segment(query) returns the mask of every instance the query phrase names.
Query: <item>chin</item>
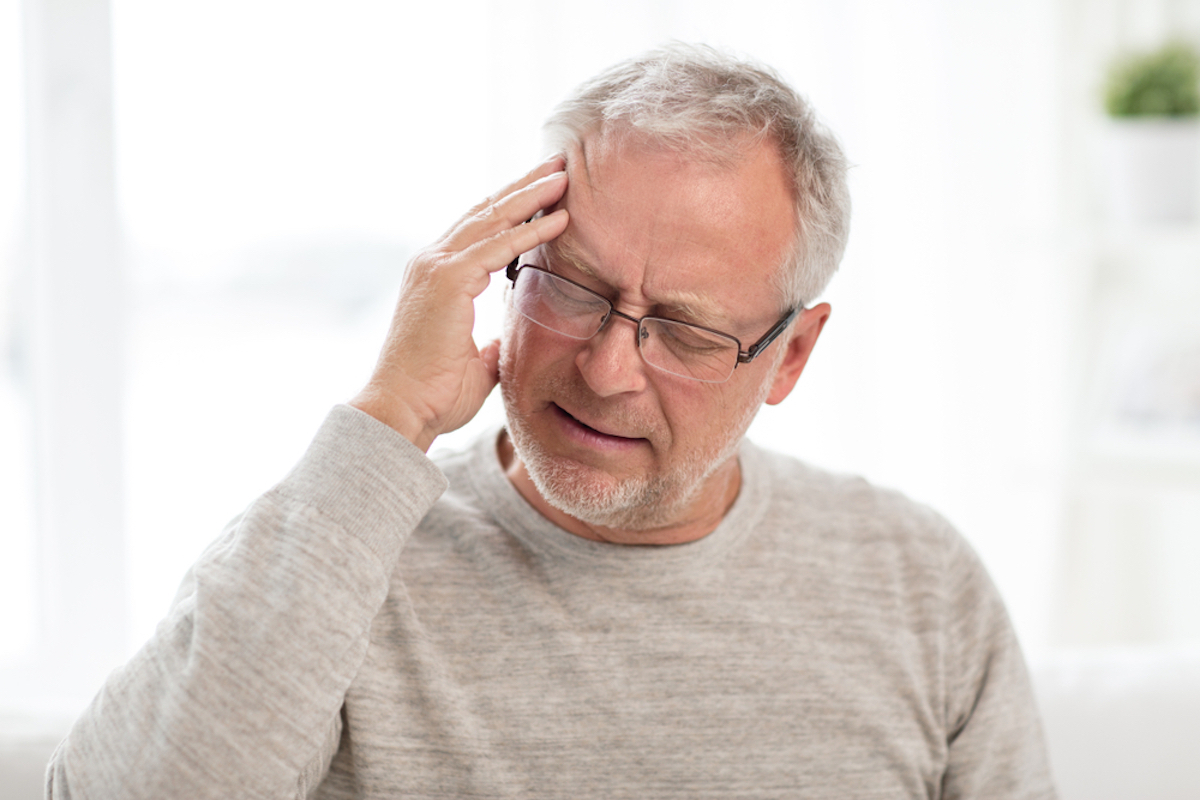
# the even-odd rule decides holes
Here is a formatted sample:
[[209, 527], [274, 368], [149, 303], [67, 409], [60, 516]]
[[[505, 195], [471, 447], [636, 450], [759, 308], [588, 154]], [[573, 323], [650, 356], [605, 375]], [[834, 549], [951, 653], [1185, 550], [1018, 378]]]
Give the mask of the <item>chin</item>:
[[676, 518], [695, 492], [689, 492], [687, 497], [671, 497], [672, 493], [661, 481], [643, 477], [635, 477], [620, 479], [568, 460], [539, 453], [537, 446], [521, 448], [514, 433], [513, 439], [517, 453], [540, 495], [554, 508], [580, 521], [592, 526], [630, 531], [641, 531], [664, 527]]
[[506, 398], [508, 409], [508, 431], [515, 451], [539, 494], [552, 507], [588, 525], [628, 531], [644, 531], [668, 527], [685, 517], [707, 479], [736, 452], [736, 446], [708, 461], [692, 460], [665, 472], [618, 477], [603, 470], [551, 452]]

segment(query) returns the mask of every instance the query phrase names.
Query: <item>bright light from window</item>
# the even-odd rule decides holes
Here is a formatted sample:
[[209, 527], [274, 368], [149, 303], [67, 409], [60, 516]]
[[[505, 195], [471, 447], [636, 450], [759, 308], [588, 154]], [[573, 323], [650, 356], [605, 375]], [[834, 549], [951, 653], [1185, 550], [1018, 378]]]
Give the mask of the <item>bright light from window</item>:
[[21, 207], [25, 185], [23, 163], [25, 114], [23, 104], [19, 0], [0, 0], [0, 610], [0, 664], [26, 654], [32, 646], [34, 617], [33, 590], [34, 561], [32, 497], [32, 451], [29, 436], [27, 393], [27, 362], [23, 348], [25, 339], [21, 310], [26, 306], [16, 298], [24, 285], [20, 253]]

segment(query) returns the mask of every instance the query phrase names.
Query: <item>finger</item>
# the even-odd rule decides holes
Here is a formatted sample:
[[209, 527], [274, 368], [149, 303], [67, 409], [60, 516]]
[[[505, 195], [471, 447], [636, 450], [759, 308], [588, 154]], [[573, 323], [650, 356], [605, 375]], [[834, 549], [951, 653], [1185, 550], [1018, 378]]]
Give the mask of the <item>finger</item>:
[[524, 223], [540, 211], [556, 203], [566, 191], [567, 177], [565, 172], [557, 171], [543, 177], [463, 217], [445, 238], [445, 244], [452, 250], [462, 250], [483, 239]]
[[525, 224], [503, 230], [496, 234], [471, 246], [462, 252], [461, 256], [473, 263], [477, 263], [490, 273], [498, 271], [523, 254], [559, 236], [566, 229], [569, 219], [567, 209], [559, 209], [548, 215], [532, 220]]
[[443, 258], [425, 261], [415, 260], [410, 264], [409, 276], [421, 272], [421, 281], [432, 281], [428, 284], [435, 292], [425, 296], [426, 302], [443, 303], [448, 296], [461, 292], [472, 298], [477, 297], [487, 289], [491, 274], [501, 270], [522, 254], [556, 238], [566, 229], [569, 219], [567, 209], [558, 209], [553, 213], [501, 231]]
[[512, 228], [506, 229], [455, 254], [446, 264], [456, 275], [454, 282], [443, 286], [444, 290], [465, 292], [472, 298], [478, 297], [488, 288], [491, 274], [499, 271], [521, 255], [557, 237], [566, 229], [570, 217], [565, 209], [558, 209], [553, 213]]
[[538, 180], [552, 174], [563, 170], [565, 166], [565, 160], [561, 154], [555, 154], [518, 179], [510, 183], [497, 192], [478, 203], [468, 213], [472, 215], [508, 196], [519, 190], [523, 189]]

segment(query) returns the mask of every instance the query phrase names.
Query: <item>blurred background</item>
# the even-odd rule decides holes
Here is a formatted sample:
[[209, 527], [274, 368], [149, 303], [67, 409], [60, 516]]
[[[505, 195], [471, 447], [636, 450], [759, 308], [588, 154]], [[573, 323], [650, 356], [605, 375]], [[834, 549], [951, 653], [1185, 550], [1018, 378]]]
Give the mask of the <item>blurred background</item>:
[[[812, 101], [850, 155], [855, 209], [850, 250], [826, 297], [835, 312], [795, 394], [757, 419], [751, 437], [801, 458], [897, 488], [945, 513], [979, 550], [1005, 597], [1031, 659], [1085, 651], [1155, 652], [1200, 647], [1200, 225], [1195, 210], [1198, 140], [1194, 115], [1152, 120], [1174, 145], [1131, 143], [1129, 112], [1105, 108], [1105, 83], [1115, 58], [1177, 40], [1200, 45], [1200, 0], [745, 0], [613, 0], [605, 5], [539, 0], [450, 2], [223, 0], [189, 4], [128, 0], [0, 0], [0, 714], [71, 718], [108, 674], [153, 631], [186, 568], [229, 519], [287, 472], [331, 406], [352, 396], [370, 372], [407, 259], [472, 205], [541, 158], [540, 122], [564, 93], [602, 67], [671, 38], [707, 42], [769, 62]], [[477, 303], [481, 339], [498, 331], [503, 292], [497, 283]], [[501, 419], [497, 397], [469, 429], [438, 442], [449, 447]], [[1141, 162], [1156, 170], [1182, 186], [1141, 188]]]

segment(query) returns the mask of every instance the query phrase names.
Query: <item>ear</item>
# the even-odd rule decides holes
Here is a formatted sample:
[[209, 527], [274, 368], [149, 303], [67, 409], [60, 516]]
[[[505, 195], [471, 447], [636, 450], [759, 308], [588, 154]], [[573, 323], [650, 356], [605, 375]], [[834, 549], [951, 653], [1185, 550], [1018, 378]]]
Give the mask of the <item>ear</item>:
[[772, 405], [780, 403], [790, 394], [801, 374], [823, 328], [831, 313], [831, 306], [827, 303], [822, 303], [803, 311], [792, 327], [786, 343], [786, 352], [779, 366], [765, 402]]

